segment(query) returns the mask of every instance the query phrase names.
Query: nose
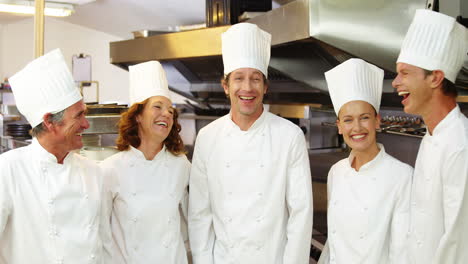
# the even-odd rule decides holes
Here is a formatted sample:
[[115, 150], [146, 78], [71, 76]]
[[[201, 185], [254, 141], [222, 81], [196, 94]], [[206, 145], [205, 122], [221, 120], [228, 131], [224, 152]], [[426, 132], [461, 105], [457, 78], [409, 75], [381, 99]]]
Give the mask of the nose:
[[392, 82], [392, 86], [396, 89], [397, 89], [401, 82], [400, 78], [400, 74], [398, 74]]
[[83, 117], [83, 121], [81, 125], [83, 129], [88, 129], [90, 125], [89, 126], [89, 122], [86, 117]]
[[250, 79], [251, 78], [245, 78], [242, 84], [242, 90], [244, 90], [248, 91], [252, 90], [252, 85]]

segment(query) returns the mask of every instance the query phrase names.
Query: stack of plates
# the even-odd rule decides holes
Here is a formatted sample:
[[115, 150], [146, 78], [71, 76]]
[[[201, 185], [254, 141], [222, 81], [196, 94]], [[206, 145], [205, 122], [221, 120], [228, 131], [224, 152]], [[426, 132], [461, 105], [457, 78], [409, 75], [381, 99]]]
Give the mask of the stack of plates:
[[11, 136], [15, 138], [22, 138], [26, 139], [31, 138], [29, 131], [31, 130], [31, 126], [28, 124], [7, 124], [7, 130], [6, 128], [7, 135]]

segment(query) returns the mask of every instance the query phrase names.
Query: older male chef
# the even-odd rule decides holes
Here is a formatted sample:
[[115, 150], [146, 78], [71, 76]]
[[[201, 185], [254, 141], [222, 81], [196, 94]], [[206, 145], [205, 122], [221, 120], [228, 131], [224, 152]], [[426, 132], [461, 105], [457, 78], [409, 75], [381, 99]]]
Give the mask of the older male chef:
[[98, 235], [101, 182], [99, 170], [95, 164], [69, 151], [82, 147], [81, 134], [89, 125], [85, 117], [86, 108], [59, 49], [55, 50], [30, 63], [22, 70], [9, 79], [18, 109], [26, 118], [33, 128], [33, 141], [29, 146], [12, 150], [0, 156], [0, 263], [4, 264], [101, 263], [102, 244]]
[[254, 264], [308, 264], [312, 226], [312, 199], [311, 178], [307, 150], [303, 133], [296, 125], [264, 110], [262, 100], [267, 90], [266, 78], [270, 55], [270, 45], [271, 35], [252, 24], [242, 23], [233, 26], [222, 35], [222, 51], [225, 77], [223, 87], [231, 102], [231, 109], [230, 113], [209, 124], [199, 132], [196, 142], [190, 181], [189, 220], [189, 234], [194, 264], [218, 264], [231, 263]]
[[427, 10], [418, 10], [404, 40], [397, 63], [397, 76], [392, 84], [404, 98], [402, 102], [405, 112], [421, 115], [427, 127], [427, 132], [421, 143], [416, 163], [413, 181], [409, 248], [413, 263], [461, 264], [468, 262], [468, 119], [464, 116], [456, 102], [457, 91], [454, 85], [457, 74], [462, 66], [468, 50], [468, 30], [449, 16]]

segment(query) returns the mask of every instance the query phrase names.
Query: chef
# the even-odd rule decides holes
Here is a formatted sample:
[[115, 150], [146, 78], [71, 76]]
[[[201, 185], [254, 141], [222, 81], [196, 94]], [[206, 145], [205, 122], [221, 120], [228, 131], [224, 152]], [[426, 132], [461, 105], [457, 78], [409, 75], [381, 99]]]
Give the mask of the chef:
[[0, 263], [11, 264], [77, 263], [102, 263], [102, 243], [99, 235], [101, 176], [99, 168], [93, 162], [69, 151], [82, 148], [81, 133], [90, 126], [85, 117], [86, 107], [69, 71], [60, 50], [56, 49], [33, 61], [9, 79], [18, 109], [32, 126], [33, 139], [31, 145], [4, 153], [0, 157]]
[[[184, 264], [188, 262], [184, 242], [187, 238], [186, 220], [188, 196], [187, 189], [190, 170], [190, 163], [184, 153], [184, 146], [179, 134], [181, 127], [177, 120], [178, 115], [172, 104], [165, 71], [158, 61], [150, 61], [129, 67], [130, 77], [130, 99], [131, 105], [128, 111], [123, 114], [119, 123], [119, 135], [117, 139], [117, 146], [120, 152], [106, 159], [102, 164], [105, 170], [112, 172], [105, 178], [106, 208], [105, 213], [111, 227], [114, 243], [109, 246], [112, 256], [108, 264], [146, 264], [151, 263]], [[179, 208], [183, 209], [180, 215]]]
[[212, 122], [200, 131], [196, 140], [190, 181], [189, 220], [189, 234], [194, 264], [218, 264], [231, 263], [254, 264], [309, 264], [309, 256], [312, 227], [312, 193], [310, 168], [304, 135], [300, 128], [288, 121], [266, 111], [262, 103], [264, 95], [267, 91], [267, 71], [269, 62], [271, 35], [252, 24], [242, 23], [233, 26], [222, 34], [222, 52], [225, 77], [221, 84], [231, 103], [230, 113]]
[[328, 175], [327, 191], [328, 195], [328, 239], [320, 259], [319, 264], [337, 263], [372, 264], [408, 263], [406, 244], [406, 238], [409, 222], [409, 213], [411, 182], [413, 169], [408, 165], [397, 160], [385, 152], [384, 146], [376, 142], [376, 131], [380, 126], [379, 108], [381, 99], [384, 71], [360, 59], [350, 59], [325, 73], [327, 84], [336, 114], [338, 130], [346, 143], [351, 149], [350, 156], [333, 165]]
[[427, 131], [421, 143], [415, 166], [412, 194], [410, 234], [409, 247], [413, 263], [427, 264], [432, 263], [443, 264], [450, 263], [456, 264], [467, 263], [468, 257], [468, 121], [456, 103], [457, 91], [454, 84], [458, 73], [467, 57], [468, 45], [468, 30], [449, 16], [427, 10], [418, 10], [403, 42], [397, 62], [397, 76], [392, 84], [403, 98], [402, 103], [406, 113], [421, 115], [427, 127]]

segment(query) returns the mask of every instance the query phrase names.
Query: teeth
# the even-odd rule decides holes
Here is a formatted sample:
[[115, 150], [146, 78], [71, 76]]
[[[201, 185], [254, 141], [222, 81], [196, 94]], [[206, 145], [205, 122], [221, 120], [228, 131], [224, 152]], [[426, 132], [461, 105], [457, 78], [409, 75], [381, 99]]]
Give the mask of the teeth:
[[244, 96], [240, 96], [240, 99], [246, 100], [250, 100], [254, 99], [253, 95], [252, 97]]
[[157, 125], [162, 125], [166, 127], [168, 126], [166, 122], [156, 122]]
[[410, 92], [403, 91], [402, 92], [398, 92], [398, 95], [401, 96], [408, 95], [409, 93]]
[[364, 135], [356, 135], [351, 137], [354, 139], [360, 139], [366, 136]]

